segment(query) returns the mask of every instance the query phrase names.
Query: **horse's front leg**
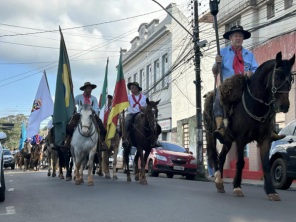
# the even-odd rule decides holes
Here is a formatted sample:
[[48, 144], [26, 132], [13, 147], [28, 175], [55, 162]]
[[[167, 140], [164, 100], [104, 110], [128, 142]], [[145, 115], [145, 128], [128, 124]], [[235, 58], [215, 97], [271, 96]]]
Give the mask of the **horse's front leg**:
[[135, 181], [139, 181], [140, 174], [138, 162], [139, 162], [139, 152], [136, 152], [136, 154], [134, 158], [134, 167]]
[[146, 173], [145, 167], [146, 163], [146, 161], [150, 152], [146, 151], [144, 155], [143, 156], [143, 152], [141, 153], [140, 154], [141, 165], [140, 178], [140, 183], [145, 185], [147, 184], [147, 180], [145, 175]]
[[123, 169], [125, 164], [126, 164], [127, 172], [126, 170], [127, 177], [127, 181], [130, 182], [131, 182], [130, 172], [129, 167], [129, 157], [131, 149], [131, 148], [130, 144], [129, 146], [124, 148], [124, 152], [123, 163]]
[[118, 179], [116, 172], [117, 158], [118, 150], [118, 146], [115, 146], [113, 152], [114, 150], [114, 154], [113, 158], [114, 156], [113, 161], [113, 179]]
[[237, 157], [236, 170], [236, 174], [233, 181], [233, 194], [237, 197], [244, 197], [244, 195], [241, 188], [242, 174], [243, 169], [245, 164], [244, 157], [244, 146], [246, 145], [239, 142], [236, 142], [237, 150]]
[[75, 173], [74, 171], [75, 175], [75, 185], [81, 185], [82, 181], [81, 183], [81, 177], [80, 179], [81, 173], [80, 175], [81, 164], [82, 166], [80, 159], [76, 158], [75, 163]]
[[103, 169], [102, 169], [105, 175], [106, 180], [107, 179], [111, 179], [109, 169], [109, 150], [107, 151], [102, 151], [102, 165]]
[[221, 151], [219, 155], [219, 170], [216, 171], [214, 175], [215, 175], [215, 184], [218, 192], [221, 193], [225, 193], [224, 187], [223, 174], [224, 163], [225, 163], [227, 153], [228, 153], [231, 147], [228, 147], [228, 146], [224, 144]]
[[268, 196], [269, 200], [274, 201], [279, 201], [281, 200], [278, 194], [275, 190], [275, 188], [272, 182], [271, 173], [271, 167], [269, 157], [270, 147], [271, 143], [270, 139], [266, 139], [261, 143], [263, 144], [259, 144], [260, 149], [260, 153], [262, 165], [264, 176], [264, 189], [266, 193]]
[[89, 160], [88, 175], [88, 186], [93, 186], [94, 184], [92, 173], [94, 162], [94, 157], [96, 149], [96, 145], [90, 152], [89, 155]]
[[100, 148], [97, 152], [98, 157], [99, 167], [96, 172], [97, 175], [102, 176], [103, 176], [103, 171], [102, 170], [103, 166], [102, 159], [102, 151], [101, 153]]

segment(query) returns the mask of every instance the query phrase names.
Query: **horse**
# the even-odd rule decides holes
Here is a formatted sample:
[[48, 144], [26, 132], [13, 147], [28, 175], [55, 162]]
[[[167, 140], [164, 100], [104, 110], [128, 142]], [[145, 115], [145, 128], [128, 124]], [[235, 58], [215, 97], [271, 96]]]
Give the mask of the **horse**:
[[99, 162], [99, 170], [97, 173], [97, 174], [102, 176], [104, 171], [105, 177], [106, 179], [110, 179], [111, 178], [109, 170], [109, 158], [112, 154], [113, 156], [113, 179], [118, 179], [116, 173], [117, 155], [118, 153], [121, 136], [120, 132], [117, 129], [115, 135], [111, 140], [111, 142], [110, 146], [107, 151], [102, 151], [102, 152], [98, 154]]
[[[58, 158], [58, 153], [55, 146], [54, 141], [54, 127], [52, 127], [48, 132], [48, 134], [45, 139], [45, 144], [46, 148], [45, 152], [47, 153], [48, 167], [48, 171], [47, 176], [57, 177], [56, 176], [56, 170]], [[51, 175], [51, 171], [52, 169], [52, 173]]]
[[[142, 111], [135, 116], [132, 133], [131, 131], [128, 146], [124, 146], [124, 162], [127, 168], [127, 182], [131, 181], [129, 166], [129, 157], [132, 145], [138, 148], [134, 159], [135, 169], [134, 168], [135, 174], [135, 181], [139, 181], [142, 184], [147, 184], [145, 167], [147, 160], [153, 146], [156, 144], [160, 129], [157, 123], [158, 110], [157, 106], [161, 100], [155, 101], [150, 101], [147, 97], [146, 101], [147, 105]], [[139, 170], [138, 163], [139, 157], [141, 161], [141, 170]], [[143, 156], [143, 151], [146, 153]]]
[[21, 151], [21, 155], [23, 159], [24, 165], [24, 171], [27, 171], [29, 168], [31, 160], [31, 156], [32, 146], [29, 141], [25, 141], [24, 146], [24, 147]]
[[[223, 146], [219, 155], [216, 146], [216, 142], [213, 133], [215, 126], [215, 122], [212, 113], [212, 104], [208, 105], [213, 101], [213, 93], [208, 94], [205, 103], [204, 116], [207, 139], [208, 144], [207, 149], [209, 161], [215, 167], [215, 182], [217, 191], [221, 193], [225, 193], [223, 182], [223, 167], [225, 162], [226, 156], [230, 149], [233, 142], [236, 142], [237, 152], [236, 173], [233, 182], [233, 194], [237, 197], [243, 197], [244, 194], [241, 188], [242, 175], [242, 171], [244, 167], [244, 146], [250, 142], [255, 141], [260, 149], [260, 154], [264, 176], [264, 189], [270, 201], [279, 201], [281, 200], [272, 183], [271, 174], [271, 168], [269, 158], [269, 153], [272, 140], [271, 136], [274, 128], [274, 120], [276, 113], [281, 112], [287, 113], [289, 109], [289, 93], [291, 85], [294, 80], [291, 71], [293, 65], [295, 61], [295, 54], [290, 60], [282, 60], [282, 53], [278, 52], [275, 59], [267, 61], [260, 65], [254, 74], [250, 78], [246, 80], [242, 90], [242, 95], [238, 101], [232, 103], [230, 107], [224, 106], [228, 112], [228, 124], [226, 127], [226, 142]], [[228, 79], [220, 85], [220, 96], [222, 92], [221, 88]]]
[[71, 143], [71, 152], [74, 159], [75, 167], [75, 184], [80, 185], [83, 181], [83, 169], [85, 168], [87, 161], [87, 156], [89, 165], [88, 170], [88, 186], [93, 186], [94, 185], [92, 173], [94, 156], [97, 150], [97, 145], [99, 137], [99, 133], [95, 126], [93, 119], [93, 112], [90, 105], [84, 104], [80, 113], [81, 118], [78, 125], [74, 131]]
[[30, 160], [33, 169], [36, 171], [39, 171], [40, 165], [41, 154], [43, 145], [45, 142], [44, 138], [40, 143], [36, 144], [32, 147], [31, 158], [31, 162]]

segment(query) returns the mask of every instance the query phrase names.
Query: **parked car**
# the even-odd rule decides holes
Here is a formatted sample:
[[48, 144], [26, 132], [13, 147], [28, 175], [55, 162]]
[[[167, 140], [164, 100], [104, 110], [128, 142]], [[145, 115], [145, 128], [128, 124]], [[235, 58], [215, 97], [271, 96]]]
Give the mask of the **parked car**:
[[[125, 173], [126, 169], [126, 166], [124, 166], [123, 157], [123, 147], [120, 147], [120, 148], [117, 155], [117, 159], [116, 170], [120, 169], [124, 170]], [[129, 169], [132, 170], [134, 169], [134, 157], [137, 149], [135, 148], [137, 147], [132, 147], [131, 150], [129, 158]]]
[[152, 149], [148, 157], [147, 162], [146, 168], [148, 171], [148, 175], [156, 177], [161, 173], [165, 173], [169, 179], [175, 175], [179, 175], [186, 176], [186, 179], [193, 180], [195, 177], [197, 169], [197, 161], [195, 157], [190, 153], [182, 146], [176, 143], [169, 142], [165, 141], [159, 141], [156, 147]]
[[278, 134], [284, 134], [287, 136], [280, 140], [276, 141], [272, 143], [270, 151], [270, 155], [271, 171], [272, 181], [274, 185], [277, 189], [288, 189], [291, 185], [294, 179], [296, 179], [296, 160], [295, 162], [296, 154], [296, 120], [293, 120], [284, 127]]
[[4, 141], [7, 137], [5, 133], [1, 132], [0, 133], [0, 202], [3, 202], [5, 199], [5, 189], [6, 189], [5, 185], [5, 181], [3, 167], [3, 147], [1, 143], [1, 141]]
[[14, 157], [9, 149], [3, 149], [3, 156], [4, 168], [8, 168], [9, 166], [13, 171], [15, 168], [15, 161]]

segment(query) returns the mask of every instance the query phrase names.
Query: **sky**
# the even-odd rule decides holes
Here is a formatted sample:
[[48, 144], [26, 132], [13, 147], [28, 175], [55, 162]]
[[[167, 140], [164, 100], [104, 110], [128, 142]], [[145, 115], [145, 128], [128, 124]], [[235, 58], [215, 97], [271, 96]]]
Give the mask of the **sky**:
[[[79, 88], [88, 81], [99, 86], [91, 93], [99, 99], [103, 82], [107, 58], [109, 57], [108, 82], [109, 94], [113, 94], [117, 74], [116, 67], [118, 63], [120, 48], [130, 49], [130, 41], [138, 35], [137, 31], [141, 23], [149, 23], [154, 19], [162, 20], [168, 15], [152, 0], [49, 0], [10, 0], [8, 1], [0, 1], [0, 99], [0, 117], [19, 114], [30, 115], [31, 108], [44, 70], [46, 71], [51, 95], [54, 100], [59, 54], [60, 35], [58, 31], [59, 26], [61, 27], [64, 37], [69, 57], [74, 87], [74, 95], [81, 93]], [[178, 8], [191, 20], [191, 0], [157, 0], [165, 7], [173, 2], [177, 4]], [[199, 0], [200, 7], [208, 7], [208, 0]]]

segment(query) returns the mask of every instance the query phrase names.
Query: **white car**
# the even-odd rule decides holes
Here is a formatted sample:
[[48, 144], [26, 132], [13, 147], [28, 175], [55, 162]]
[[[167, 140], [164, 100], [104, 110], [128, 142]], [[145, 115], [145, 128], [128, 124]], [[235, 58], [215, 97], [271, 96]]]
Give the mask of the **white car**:
[[1, 143], [1, 141], [7, 140], [6, 139], [7, 137], [5, 133], [1, 132], [0, 133], [0, 202], [3, 202], [5, 199], [5, 191], [6, 187], [5, 186], [5, 182], [3, 168], [3, 147]]
[[[125, 172], [126, 170], [126, 168], [123, 163], [123, 147], [120, 147], [120, 148], [117, 155], [117, 159], [116, 170], [121, 169]], [[136, 147], [132, 147], [131, 150], [129, 158], [129, 169], [132, 170], [133, 170], [134, 158], [136, 151], [137, 150]]]

